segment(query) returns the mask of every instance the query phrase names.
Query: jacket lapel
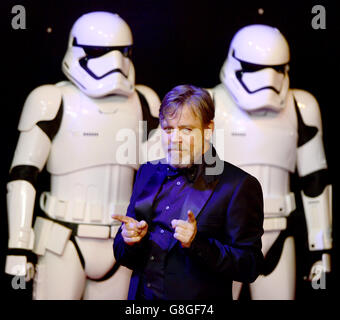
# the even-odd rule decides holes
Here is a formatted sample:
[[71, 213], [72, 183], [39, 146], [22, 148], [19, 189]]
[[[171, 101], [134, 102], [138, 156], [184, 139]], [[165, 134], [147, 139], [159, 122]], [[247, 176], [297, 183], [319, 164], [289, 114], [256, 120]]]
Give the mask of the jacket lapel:
[[[207, 201], [209, 200], [215, 188], [218, 183], [219, 179], [217, 179], [212, 182], [207, 184], [201, 175], [196, 181], [193, 186], [193, 187], [188, 194], [185, 200], [181, 210], [179, 219], [183, 220], [187, 220], [187, 213], [190, 209], [194, 214], [195, 218], [197, 219]], [[178, 240], [173, 238], [170, 243], [168, 250], [170, 251]]]
[[181, 211], [179, 219], [186, 220], [187, 218], [187, 211], [190, 210], [194, 213], [196, 220], [203, 207], [209, 199], [215, 189], [220, 177], [224, 170], [224, 163], [219, 157], [216, 152], [215, 148], [211, 145], [208, 151], [206, 152], [204, 160], [205, 162], [205, 167], [204, 171], [195, 182], [192, 189], [188, 194]]

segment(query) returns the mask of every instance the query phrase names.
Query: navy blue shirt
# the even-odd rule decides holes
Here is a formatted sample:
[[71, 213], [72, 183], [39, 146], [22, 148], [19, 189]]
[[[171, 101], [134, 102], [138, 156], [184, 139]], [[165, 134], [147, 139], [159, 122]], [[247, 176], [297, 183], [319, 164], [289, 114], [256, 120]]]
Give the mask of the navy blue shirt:
[[153, 218], [151, 226], [149, 226], [150, 236], [149, 234], [150, 252], [139, 286], [139, 292], [136, 299], [155, 300], [164, 298], [164, 274], [167, 252], [173, 238], [174, 230], [171, 225], [172, 219], [179, 219], [180, 212], [185, 200], [186, 196], [193, 185], [194, 181], [202, 173], [202, 165], [195, 165], [187, 169], [176, 169], [168, 165], [166, 166], [167, 174], [167, 178], [164, 182], [153, 204]]

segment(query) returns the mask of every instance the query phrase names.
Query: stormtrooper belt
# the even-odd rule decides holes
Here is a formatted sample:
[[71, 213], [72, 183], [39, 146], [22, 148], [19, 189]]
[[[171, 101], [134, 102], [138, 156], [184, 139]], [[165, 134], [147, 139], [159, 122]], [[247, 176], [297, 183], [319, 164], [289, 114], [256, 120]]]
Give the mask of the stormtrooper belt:
[[60, 224], [72, 230], [71, 231], [72, 236], [91, 238], [104, 239], [114, 238], [120, 226], [121, 225], [103, 225], [85, 224], [81, 224], [63, 221], [57, 220], [50, 217], [46, 218], [58, 224]]
[[[58, 221], [76, 221], [76, 224], [91, 225], [98, 225], [98, 223], [105, 221], [104, 218], [110, 216], [112, 213], [125, 215], [129, 204], [128, 202], [120, 203], [112, 203], [107, 205], [109, 206], [105, 209], [102, 205], [89, 203], [90, 202], [72, 200], [62, 201], [60, 200], [49, 192], [43, 192], [40, 197], [40, 207], [49, 217]], [[106, 223], [110, 223], [111, 221], [106, 221]]]

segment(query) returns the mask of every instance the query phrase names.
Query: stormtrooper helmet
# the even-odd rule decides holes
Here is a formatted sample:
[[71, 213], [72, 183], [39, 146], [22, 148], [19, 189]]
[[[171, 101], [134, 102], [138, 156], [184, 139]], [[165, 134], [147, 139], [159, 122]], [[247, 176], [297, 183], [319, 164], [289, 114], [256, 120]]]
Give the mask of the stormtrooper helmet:
[[287, 94], [289, 87], [289, 79], [288, 75], [290, 55], [288, 43], [278, 29], [265, 25], [249, 25], [239, 30], [232, 39], [227, 58], [221, 70], [220, 77], [221, 81], [229, 90], [238, 106], [248, 112], [266, 109], [274, 111], [279, 111], [285, 107]]
[[134, 90], [135, 77], [133, 65], [131, 61], [131, 53], [133, 41], [131, 30], [125, 21], [116, 14], [105, 12], [92, 12], [82, 15], [74, 24], [70, 33], [67, 52], [62, 62], [62, 69], [65, 75], [82, 91], [87, 95], [94, 98], [101, 97], [112, 94], [129, 96]]

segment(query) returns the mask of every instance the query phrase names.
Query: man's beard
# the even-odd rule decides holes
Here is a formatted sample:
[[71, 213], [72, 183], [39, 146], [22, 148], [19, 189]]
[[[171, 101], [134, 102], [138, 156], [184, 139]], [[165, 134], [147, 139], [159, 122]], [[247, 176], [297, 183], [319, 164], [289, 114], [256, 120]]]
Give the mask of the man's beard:
[[198, 163], [202, 163], [202, 150], [196, 150], [196, 155], [193, 150], [182, 149], [177, 147], [175, 148], [168, 149], [167, 154], [167, 162], [172, 166], [176, 168], [184, 168], [192, 166], [194, 164]]
[[185, 151], [170, 150], [167, 154], [167, 162], [172, 166], [176, 168], [183, 168], [191, 166], [192, 162], [191, 159], [190, 152]]

